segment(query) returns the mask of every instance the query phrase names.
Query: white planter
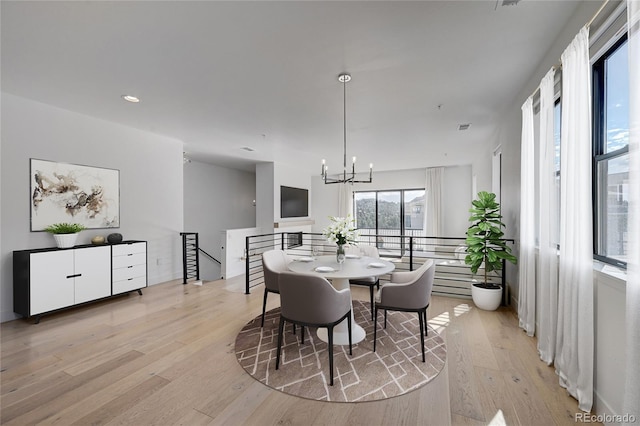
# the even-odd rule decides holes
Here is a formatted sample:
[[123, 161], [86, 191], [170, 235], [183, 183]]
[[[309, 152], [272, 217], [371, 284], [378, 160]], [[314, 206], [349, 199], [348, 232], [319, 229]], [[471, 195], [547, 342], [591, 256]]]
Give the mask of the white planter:
[[475, 305], [480, 309], [492, 311], [497, 309], [500, 305], [502, 297], [502, 288], [496, 289], [487, 289], [480, 287], [476, 285], [472, 285], [472, 298]]
[[56, 244], [58, 248], [69, 248], [74, 247], [78, 236], [78, 232], [73, 234], [53, 234]]

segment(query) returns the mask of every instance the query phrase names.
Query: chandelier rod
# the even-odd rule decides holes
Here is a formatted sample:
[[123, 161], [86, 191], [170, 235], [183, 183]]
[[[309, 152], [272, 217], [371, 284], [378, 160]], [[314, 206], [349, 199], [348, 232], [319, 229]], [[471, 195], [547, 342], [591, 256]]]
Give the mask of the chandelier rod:
[[343, 83], [343, 168], [342, 179], [340, 179], [340, 175], [338, 171], [337, 178], [329, 178], [327, 171], [327, 167], [324, 158], [322, 161], [321, 176], [325, 184], [344, 183], [372, 183], [372, 170], [373, 164], [370, 162], [369, 169], [369, 176], [367, 180], [360, 180], [356, 179], [355, 164], [356, 158], [353, 156], [353, 164], [348, 178], [347, 175], [347, 125], [346, 121], [347, 117], [346, 108], [346, 83], [352, 79], [349, 73], [343, 73], [338, 76], [338, 80]]
[[346, 179], [346, 174], [347, 152], [346, 154], [347, 146], [347, 140], [346, 107], [346, 85], [348, 80], [346, 77], [342, 79], [343, 85], [343, 144], [344, 148], [343, 153], [343, 179], [347, 180]]

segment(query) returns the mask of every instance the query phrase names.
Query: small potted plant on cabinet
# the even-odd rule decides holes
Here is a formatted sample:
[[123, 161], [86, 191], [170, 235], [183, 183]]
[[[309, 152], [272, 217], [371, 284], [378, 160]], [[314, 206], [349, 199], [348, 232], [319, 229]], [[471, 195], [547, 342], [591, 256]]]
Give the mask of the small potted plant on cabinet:
[[74, 247], [79, 232], [85, 229], [83, 225], [76, 223], [58, 223], [48, 226], [45, 231], [53, 234], [56, 244], [58, 248], [67, 248]]
[[472, 298], [478, 308], [486, 310], [495, 310], [500, 304], [502, 296], [502, 285], [490, 282], [489, 277], [490, 272], [501, 270], [503, 266], [503, 259], [516, 264], [517, 260], [504, 240], [502, 229], [505, 225], [501, 222], [500, 205], [495, 199], [496, 195], [492, 193], [480, 191], [477, 199], [472, 201], [472, 208], [468, 211], [472, 214], [469, 219], [472, 225], [468, 228], [466, 237], [467, 252], [465, 263], [471, 266], [471, 272], [475, 275], [482, 266], [484, 270], [484, 278], [483, 282], [472, 284]]

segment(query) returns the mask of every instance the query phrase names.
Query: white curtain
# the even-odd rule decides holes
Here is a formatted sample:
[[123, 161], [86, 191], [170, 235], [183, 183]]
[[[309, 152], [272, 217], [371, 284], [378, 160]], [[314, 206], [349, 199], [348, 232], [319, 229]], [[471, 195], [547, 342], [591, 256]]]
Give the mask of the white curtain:
[[542, 80], [540, 86], [540, 140], [539, 163], [539, 203], [538, 207], [539, 229], [539, 251], [537, 267], [537, 280], [539, 299], [539, 312], [538, 349], [541, 359], [549, 365], [554, 361], [558, 307], [558, 260], [557, 253], [558, 231], [558, 194], [556, 184], [555, 149], [554, 132], [554, 77], [555, 73], [552, 68]]
[[[442, 219], [441, 215], [442, 205], [442, 191], [444, 167], [426, 168], [426, 179], [425, 183], [426, 197], [426, 219], [425, 228], [426, 236], [431, 237], [439, 237], [442, 233]], [[433, 242], [437, 245], [437, 239]]]
[[628, 0], [627, 7], [629, 28], [628, 41], [630, 88], [630, 128], [629, 149], [630, 163], [629, 192], [630, 196], [628, 224], [629, 228], [627, 281], [626, 292], [626, 325], [627, 329], [626, 350], [626, 386], [622, 413], [634, 415], [636, 419], [640, 419], [640, 250], [640, 0]]
[[535, 334], [535, 307], [536, 299], [535, 276], [535, 192], [534, 149], [534, 132], [533, 101], [531, 95], [522, 106], [521, 170], [521, 190], [519, 260], [518, 313], [520, 327], [524, 329], [530, 337]]
[[338, 209], [339, 217], [345, 217], [352, 212], [352, 196], [351, 185], [349, 184], [338, 183], [339, 190]]
[[588, 31], [584, 26], [561, 56], [562, 66], [561, 179], [559, 285], [558, 306], [558, 323], [556, 341], [556, 371], [560, 377], [560, 385], [566, 388], [578, 401], [580, 410], [588, 411], [592, 408], [593, 394], [594, 345], [592, 210], [591, 147], [591, 94]]

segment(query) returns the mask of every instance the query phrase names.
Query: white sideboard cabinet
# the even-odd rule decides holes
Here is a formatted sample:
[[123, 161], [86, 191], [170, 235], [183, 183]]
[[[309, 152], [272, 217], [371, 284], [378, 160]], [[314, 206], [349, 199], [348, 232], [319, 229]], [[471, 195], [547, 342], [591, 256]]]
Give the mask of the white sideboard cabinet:
[[73, 248], [65, 249], [54, 248], [13, 251], [13, 268], [14, 312], [26, 317], [37, 316], [37, 323], [42, 314], [123, 293], [136, 290], [141, 294], [140, 289], [147, 286], [147, 274], [146, 241], [125, 241], [117, 244], [100, 246], [96, 245], [77, 246]]

